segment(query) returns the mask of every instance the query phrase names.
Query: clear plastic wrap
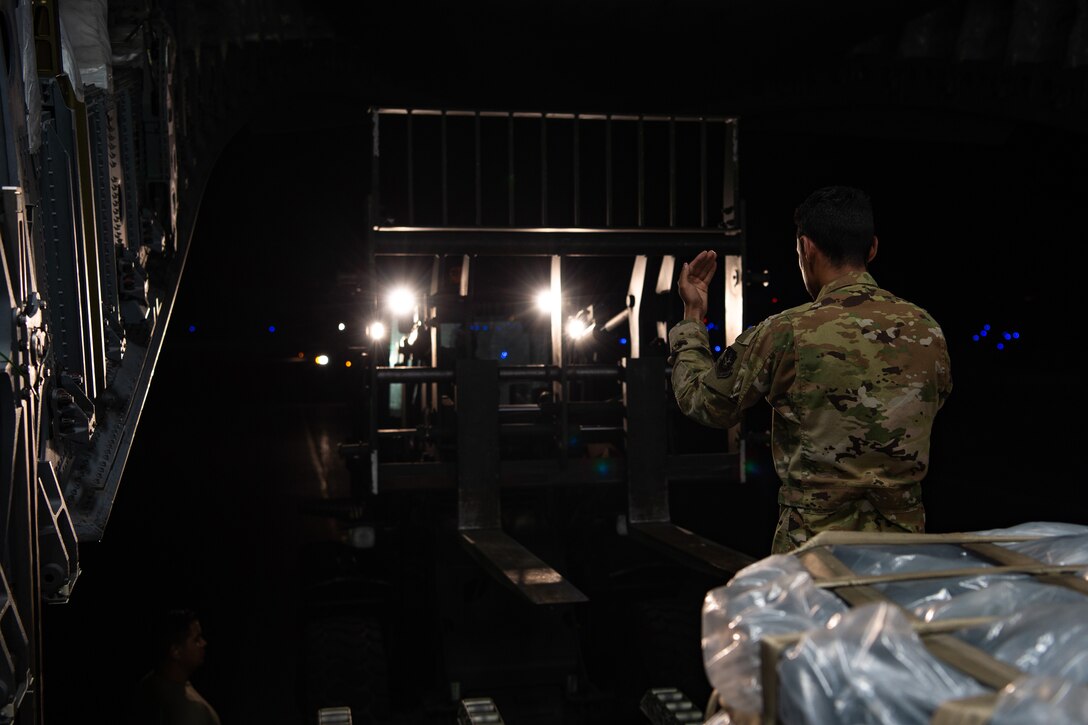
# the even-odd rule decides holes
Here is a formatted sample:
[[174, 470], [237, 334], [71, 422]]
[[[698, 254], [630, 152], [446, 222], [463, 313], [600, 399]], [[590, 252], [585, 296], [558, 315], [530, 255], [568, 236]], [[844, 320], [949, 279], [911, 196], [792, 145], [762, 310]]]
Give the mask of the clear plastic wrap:
[[61, 55], [62, 67], [70, 82], [75, 96], [81, 103], [84, 99], [83, 86], [78, 63], [75, 58], [73, 47], [70, 39], [64, 14], [62, 13], [59, 22], [61, 41]]
[[935, 599], [926, 604], [913, 608], [914, 613], [925, 621], [985, 616], [1007, 617], [1021, 611], [1032, 611], [1037, 607], [1066, 604], [1088, 606], [1088, 597], [1068, 588], [1046, 584], [1030, 579], [995, 581], [992, 576], [989, 585], [984, 588], [942, 601]]
[[967, 697], [985, 692], [984, 688], [969, 677], [945, 665], [928, 653], [904, 615], [895, 606], [882, 603], [862, 606], [837, 617], [830, 628], [811, 632], [785, 654], [778, 664], [779, 688], [779, 712], [782, 723], [821, 725], [828, 723], [926, 725], [939, 705], [946, 700]]
[[[70, 60], [65, 60], [65, 69], [75, 86], [78, 78], [81, 85], [93, 86], [112, 92], [111, 50], [107, 17], [107, 0], [68, 0], [60, 5], [62, 28], [67, 36], [66, 50], [70, 55]], [[79, 70], [77, 74], [72, 71], [70, 64]]]
[[1049, 537], [1088, 534], [1088, 526], [1059, 522], [1028, 522], [1010, 527], [977, 531], [970, 533], [981, 536], [1020, 536]]
[[963, 630], [958, 636], [985, 651], [994, 657], [1031, 675], [1060, 677], [1082, 684], [1088, 684], [1088, 599], [1082, 603], [1048, 604], [1025, 608], [990, 625]]
[[1022, 725], [1026, 723], [1045, 723], [1049, 725], [1081, 725], [1088, 722], [1088, 690], [1065, 680], [1043, 677], [1020, 678], [1002, 690], [999, 695], [989, 725]]
[[1007, 574], [997, 575], [974, 576], [963, 578], [946, 578], [876, 584], [874, 588], [899, 605], [921, 616], [928, 610], [956, 600], [961, 597], [978, 593], [1001, 582], [1030, 581], [1030, 576]]
[[1008, 544], [1007, 548], [1032, 557], [1045, 564], [1058, 565], [1069, 565], [1088, 564], [1088, 533], [1084, 534], [1057, 536], [1031, 541]]
[[776, 554], [741, 570], [727, 585], [707, 592], [702, 612], [704, 664], [709, 681], [734, 711], [757, 713], [762, 710], [762, 691], [760, 675], [760, 639], [765, 635], [794, 633], [824, 626], [833, 615], [846, 612], [847, 608], [834, 594], [817, 588], [808, 573], [795, 557]]
[[[926, 723], [942, 702], [970, 697], [984, 691], [981, 685], [927, 653], [903, 613], [888, 603], [850, 610], [827, 590], [816, 587], [797, 557], [774, 555], [742, 571], [728, 585], [708, 593], [703, 612], [703, 647], [708, 679], [737, 715], [761, 712], [762, 691], [759, 640], [768, 635], [805, 633], [803, 640], [778, 662], [780, 720], [786, 723]], [[962, 570], [998, 566], [992, 561], [955, 544], [905, 544], [841, 544], [828, 547], [832, 554], [858, 576], [913, 574], [931, 571], [957, 575], [869, 584], [893, 602], [926, 622], [976, 617], [1000, 617], [992, 624], [957, 631], [955, 635], [1030, 676], [1050, 676], [1088, 687], [1088, 594], [1022, 573], [956, 573]], [[1004, 529], [971, 533], [983, 536], [1025, 536], [1034, 540], [997, 543], [1046, 564], [1088, 566], [1088, 527], [1052, 522], [1034, 522]], [[996, 725], [1018, 722], [1088, 722], [1075, 695], [1056, 697], [1023, 690], [1009, 693], [1010, 717]], [[1040, 718], [1015, 714], [1036, 712], [1039, 707]], [[1088, 568], [1076, 575], [1088, 579]]]
[[[1002, 574], [886, 583], [873, 585], [876, 589], [901, 606], [923, 617], [932, 617], [944, 606], [962, 596], [975, 594], [1000, 583], [1024, 582], [1023, 596], [1039, 603], [1054, 601], [1085, 601], [1078, 594], [1069, 599], [1070, 591], [1056, 592], [1057, 586], [1042, 592], [1028, 575]], [[955, 545], [934, 544], [910, 546], [842, 546], [830, 547], [837, 558], [859, 575], [877, 575], [990, 566], [990, 562]], [[1045, 564], [1088, 564], [1088, 527], [1052, 522], [1035, 522], [1005, 529], [974, 533], [990, 536], [1007, 535], [1045, 536], [1036, 540], [1003, 544], [1008, 548], [1032, 557]], [[1018, 589], [1004, 586], [992, 600], [985, 594], [971, 597], [955, 609], [962, 613], [953, 616], [976, 616], [968, 613], [972, 607], [979, 614], [999, 616], [1012, 613], [1029, 601], [1017, 603]]]
[[920, 544], [915, 546], [899, 545], [844, 545], [828, 547], [829, 551], [856, 574], [865, 576], [895, 574], [914, 572], [952, 570], [990, 565], [988, 561], [953, 544]]

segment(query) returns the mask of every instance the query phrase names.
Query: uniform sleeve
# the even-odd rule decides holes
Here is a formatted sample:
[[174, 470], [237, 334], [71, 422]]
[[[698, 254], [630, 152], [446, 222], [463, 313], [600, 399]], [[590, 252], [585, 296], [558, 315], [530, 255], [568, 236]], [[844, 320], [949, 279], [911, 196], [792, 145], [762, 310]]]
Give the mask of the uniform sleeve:
[[951, 373], [951, 365], [946, 342], [942, 334], [941, 340], [942, 346], [942, 355], [937, 365], [938, 383], [938, 409], [942, 407], [952, 392], [953, 384]]
[[785, 351], [793, 343], [792, 328], [788, 323], [773, 317], [745, 331], [715, 360], [710, 351], [707, 333], [702, 324], [689, 320], [682, 321], [670, 331], [673, 390], [680, 408], [685, 415], [705, 425], [725, 429], [739, 422], [742, 412], [767, 395]]

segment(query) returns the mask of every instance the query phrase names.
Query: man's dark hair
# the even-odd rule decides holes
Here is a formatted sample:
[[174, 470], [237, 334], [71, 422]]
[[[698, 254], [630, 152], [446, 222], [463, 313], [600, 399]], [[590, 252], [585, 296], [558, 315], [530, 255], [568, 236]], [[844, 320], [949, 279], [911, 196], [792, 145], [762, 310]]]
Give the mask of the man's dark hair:
[[794, 218], [798, 236], [807, 235], [835, 266], [866, 266], [874, 234], [873, 212], [869, 197], [859, 189], [842, 186], [832, 186], [819, 189], [811, 194], [795, 211]]
[[153, 625], [152, 638], [153, 653], [156, 661], [161, 662], [169, 658], [171, 647], [183, 644], [189, 635], [191, 625], [199, 619], [194, 611], [187, 609], [173, 609], [159, 615]]

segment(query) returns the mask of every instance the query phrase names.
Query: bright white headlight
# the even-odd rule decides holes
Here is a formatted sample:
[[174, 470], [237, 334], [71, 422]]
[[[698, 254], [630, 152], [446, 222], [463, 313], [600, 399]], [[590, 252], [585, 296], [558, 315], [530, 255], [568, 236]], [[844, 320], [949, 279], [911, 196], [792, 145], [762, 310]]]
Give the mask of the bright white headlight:
[[412, 291], [405, 287], [399, 287], [392, 290], [389, 294], [387, 300], [388, 307], [393, 314], [399, 317], [406, 316], [412, 313], [416, 304], [416, 298]]
[[560, 297], [550, 290], [543, 290], [536, 295], [536, 303], [539, 309], [544, 312], [550, 313], [559, 308], [561, 301]]

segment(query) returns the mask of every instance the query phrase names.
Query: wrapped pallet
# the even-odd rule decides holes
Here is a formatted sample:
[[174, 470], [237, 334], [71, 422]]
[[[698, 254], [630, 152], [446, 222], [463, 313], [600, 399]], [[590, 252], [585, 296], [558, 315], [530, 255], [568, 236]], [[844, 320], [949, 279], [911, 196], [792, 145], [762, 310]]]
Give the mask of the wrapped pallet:
[[1035, 522], [1004, 530], [938, 535], [824, 533], [793, 554], [771, 556], [741, 571], [727, 585], [708, 592], [703, 609], [703, 651], [707, 675], [728, 721], [776, 723], [908, 723], [944, 725], [997, 725], [1014, 722], [1088, 722], [1088, 577], [1088, 527]]

